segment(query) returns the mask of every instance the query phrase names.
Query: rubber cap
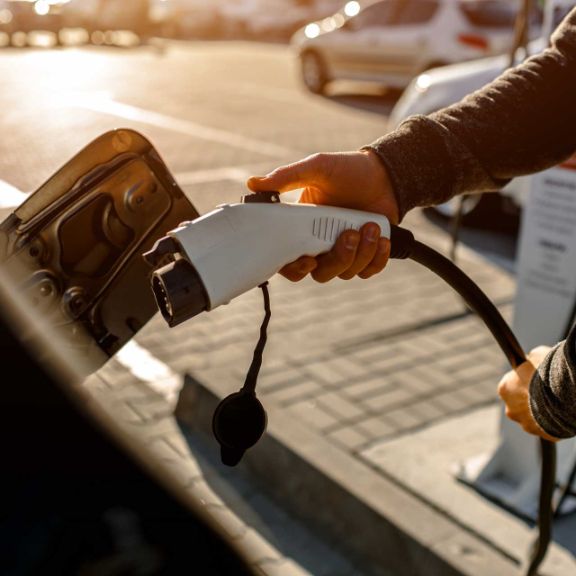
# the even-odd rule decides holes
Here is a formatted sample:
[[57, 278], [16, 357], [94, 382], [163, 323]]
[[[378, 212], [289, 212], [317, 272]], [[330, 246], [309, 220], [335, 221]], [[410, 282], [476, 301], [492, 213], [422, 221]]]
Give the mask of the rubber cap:
[[247, 449], [256, 444], [266, 429], [267, 419], [266, 413], [262, 405], [253, 393], [241, 391], [228, 396], [220, 402], [213, 415], [212, 426], [214, 435], [221, 446], [221, 461], [228, 466], [234, 466], [238, 464]]

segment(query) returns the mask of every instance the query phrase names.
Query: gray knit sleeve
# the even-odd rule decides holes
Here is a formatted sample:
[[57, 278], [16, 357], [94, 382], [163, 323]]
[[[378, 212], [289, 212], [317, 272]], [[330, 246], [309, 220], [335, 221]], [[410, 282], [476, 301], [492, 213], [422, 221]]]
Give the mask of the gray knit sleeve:
[[430, 115], [410, 117], [396, 129], [364, 147], [374, 150], [387, 168], [399, 205], [401, 218], [413, 207], [439, 204], [458, 194], [499, 190], [514, 177], [536, 172], [553, 166], [570, 156], [576, 148], [576, 26], [576, 7], [570, 13], [555, 33], [550, 47], [522, 64], [505, 72], [497, 79], [455, 104]]
[[557, 438], [568, 438], [576, 436], [576, 328], [573, 328], [566, 339], [554, 346], [541, 363], [530, 382], [530, 408], [534, 418], [544, 431]]

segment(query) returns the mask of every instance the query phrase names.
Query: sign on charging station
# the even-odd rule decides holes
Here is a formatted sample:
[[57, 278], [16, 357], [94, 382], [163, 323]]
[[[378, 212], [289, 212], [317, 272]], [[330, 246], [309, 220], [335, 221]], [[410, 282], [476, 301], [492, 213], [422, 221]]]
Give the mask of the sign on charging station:
[[541, 344], [553, 345], [565, 337], [568, 327], [574, 320], [573, 315], [576, 302], [576, 154], [564, 164], [532, 176], [527, 205], [523, 214], [517, 265], [517, 291], [514, 316], [514, 330], [526, 352]]
[[[576, 154], [570, 160], [558, 166], [536, 174], [527, 180], [526, 202], [523, 208], [516, 265], [517, 289], [514, 306], [513, 330], [526, 353], [540, 345], [552, 346], [565, 338], [567, 330], [574, 321], [576, 306]], [[540, 439], [526, 433], [515, 423], [506, 418], [502, 410], [499, 445], [472, 482], [481, 491], [522, 516], [536, 519], [540, 484]], [[576, 438], [557, 442], [557, 485], [564, 485], [576, 463]], [[565, 513], [576, 508], [576, 499], [567, 498], [560, 513]]]

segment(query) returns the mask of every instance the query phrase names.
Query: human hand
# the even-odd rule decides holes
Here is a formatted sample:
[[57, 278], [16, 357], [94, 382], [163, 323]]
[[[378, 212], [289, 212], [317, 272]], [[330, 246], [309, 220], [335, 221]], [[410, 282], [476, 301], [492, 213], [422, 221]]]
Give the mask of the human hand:
[[539, 346], [530, 351], [527, 357], [527, 361], [523, 363], [515, 370], [511, 370], [503, 376], [498, 385], [498, 394], [505, 404], [505, 413], [508, 418], [516, 422], [527, 432], [550, 441], [557, 442], [558, 438], [552, 437], [541, 428], [534, 418], [530, 409], [529, 385], [533, 375], [539, 365], [551, 349], [547, 346]]
[[[383, 214], [395, 225], [399, 220], [399, 210], [386, 169], [376, 155], [370, 151], [353, 151], [347, 152], [314, 154], [294, 163], [280, 167], [264, 177], [251, 176], [246, 185], [254, 192], [274, 190], [280, 192], [303, 189], [300, 199], [300, 203], [322, 204], [361, 210]], [[318, 282], [326, 282], [336, 277], [347, 280], [354, 277], [367, 278], [383, 270], [388, 260], [390, 252], [390, 241], [380, 237], [380, 227], [375, 223], [366, 223], [359, 231], [347, 230], [342, 233], [331, 250], [316, 257], [304, 256], [282, 268], [279, 273], [293, 282], [300, 281], [309, 274]]]

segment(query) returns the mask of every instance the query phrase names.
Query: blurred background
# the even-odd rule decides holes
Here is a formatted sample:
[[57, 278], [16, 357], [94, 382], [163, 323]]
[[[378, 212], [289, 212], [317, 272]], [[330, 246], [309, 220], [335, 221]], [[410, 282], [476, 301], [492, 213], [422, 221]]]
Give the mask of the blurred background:
[[[279, 73], [258, 85], [258, 90], [277, 94], [288, 86], [285, 81], [290, 75], [290, 88], [348, 106], [373, 111], [383, 133], [382, 119], [390, 130], [410, 114], [429, 113], [454, 101], [493, 78], [510, 64], [519, 45], [533, 42], [520, 58], [542, 49], [550, 30], [545, 21], [544, 0], [129, 0], [0, 0], [0, 46], [4, 51], [4, 65], [17, 68], [24, 60], [16, 53], [25, 49], [40, 63], [43, 73], [70, 70], [70, 78], [55, 77], [49, 81], [50, 92], [57, 87], [70, 95], [66, 82], [74, 82], [74, 66], [82, 67], [82, 59], [100, 58], [94, 48], [134, 49], [133, 63], [150, 49], [170, 67], [186, 52], [192, 52], [201, 58], [177, 64], [183, 75], [171, 87], [191, 81], [201, 66], [209, 66], [217, 52], [225, 66], [224, 50], [231, 58], [227, 78], [202, 76], [206, 94], [222, 80], [232, 90], [254, 84], [247, 77], [241, 82], [234, 74], [257, 74], [261, 56]], [[479, 225], [494, 224], [494, 218], [486, 219], [485, 212], [499, 211], [505, 228], [513, 223], [522, 202], [523, 188], [519, 179], [504, 192], [487, 198], [469, 198], [462, 207], [464, 224]], [[456, 216], [454, 202], [431, 210], [442, 220]], [[113, 92], [108, 77], [91, 79], [99, 84], [98, 94]], [[559, 0], [554, 22], [558, 22], [572, 3]], [[128, 56], [108, 51], [100, 54], [116, 64]], [[518, 17], [527, 12], [523, 38], [517, 36]], [[243, 50], [246, 55], [245, 64], [235, 69], [233, 62]], [[47, 57], [46, 50], [70, 50], [74, 56], [55, 53]], [[148, 69], [150, 82], [159, 71]], [[237, 117], [229, 118], [228, 127], [239, 121]], [[288, 118], [284, 107], [277, 110]], [[28, 77], [31, 88], [35, 79]]]
[[120, 0], [3, 0], [0, 4], [0, 27], [7, 45], [22, 46], [34, 40], [27, 35], [42, 32], [51, 34], [53, 43], [65, 45], [83, 43], [102, 44], [111, 40], [110, 33], [121, 31], [128, 35], [136, 35], [141, 42], [152, 36], [186, 39], [203, 38], [219, 39], [224, 38], [251, 38], [277, 40], [287, 40], [295, 30], [307, 22], [326, 16], [339, 9], [343, 3], [339, 0], [208, 0], [132, 0], [128, 2]]

